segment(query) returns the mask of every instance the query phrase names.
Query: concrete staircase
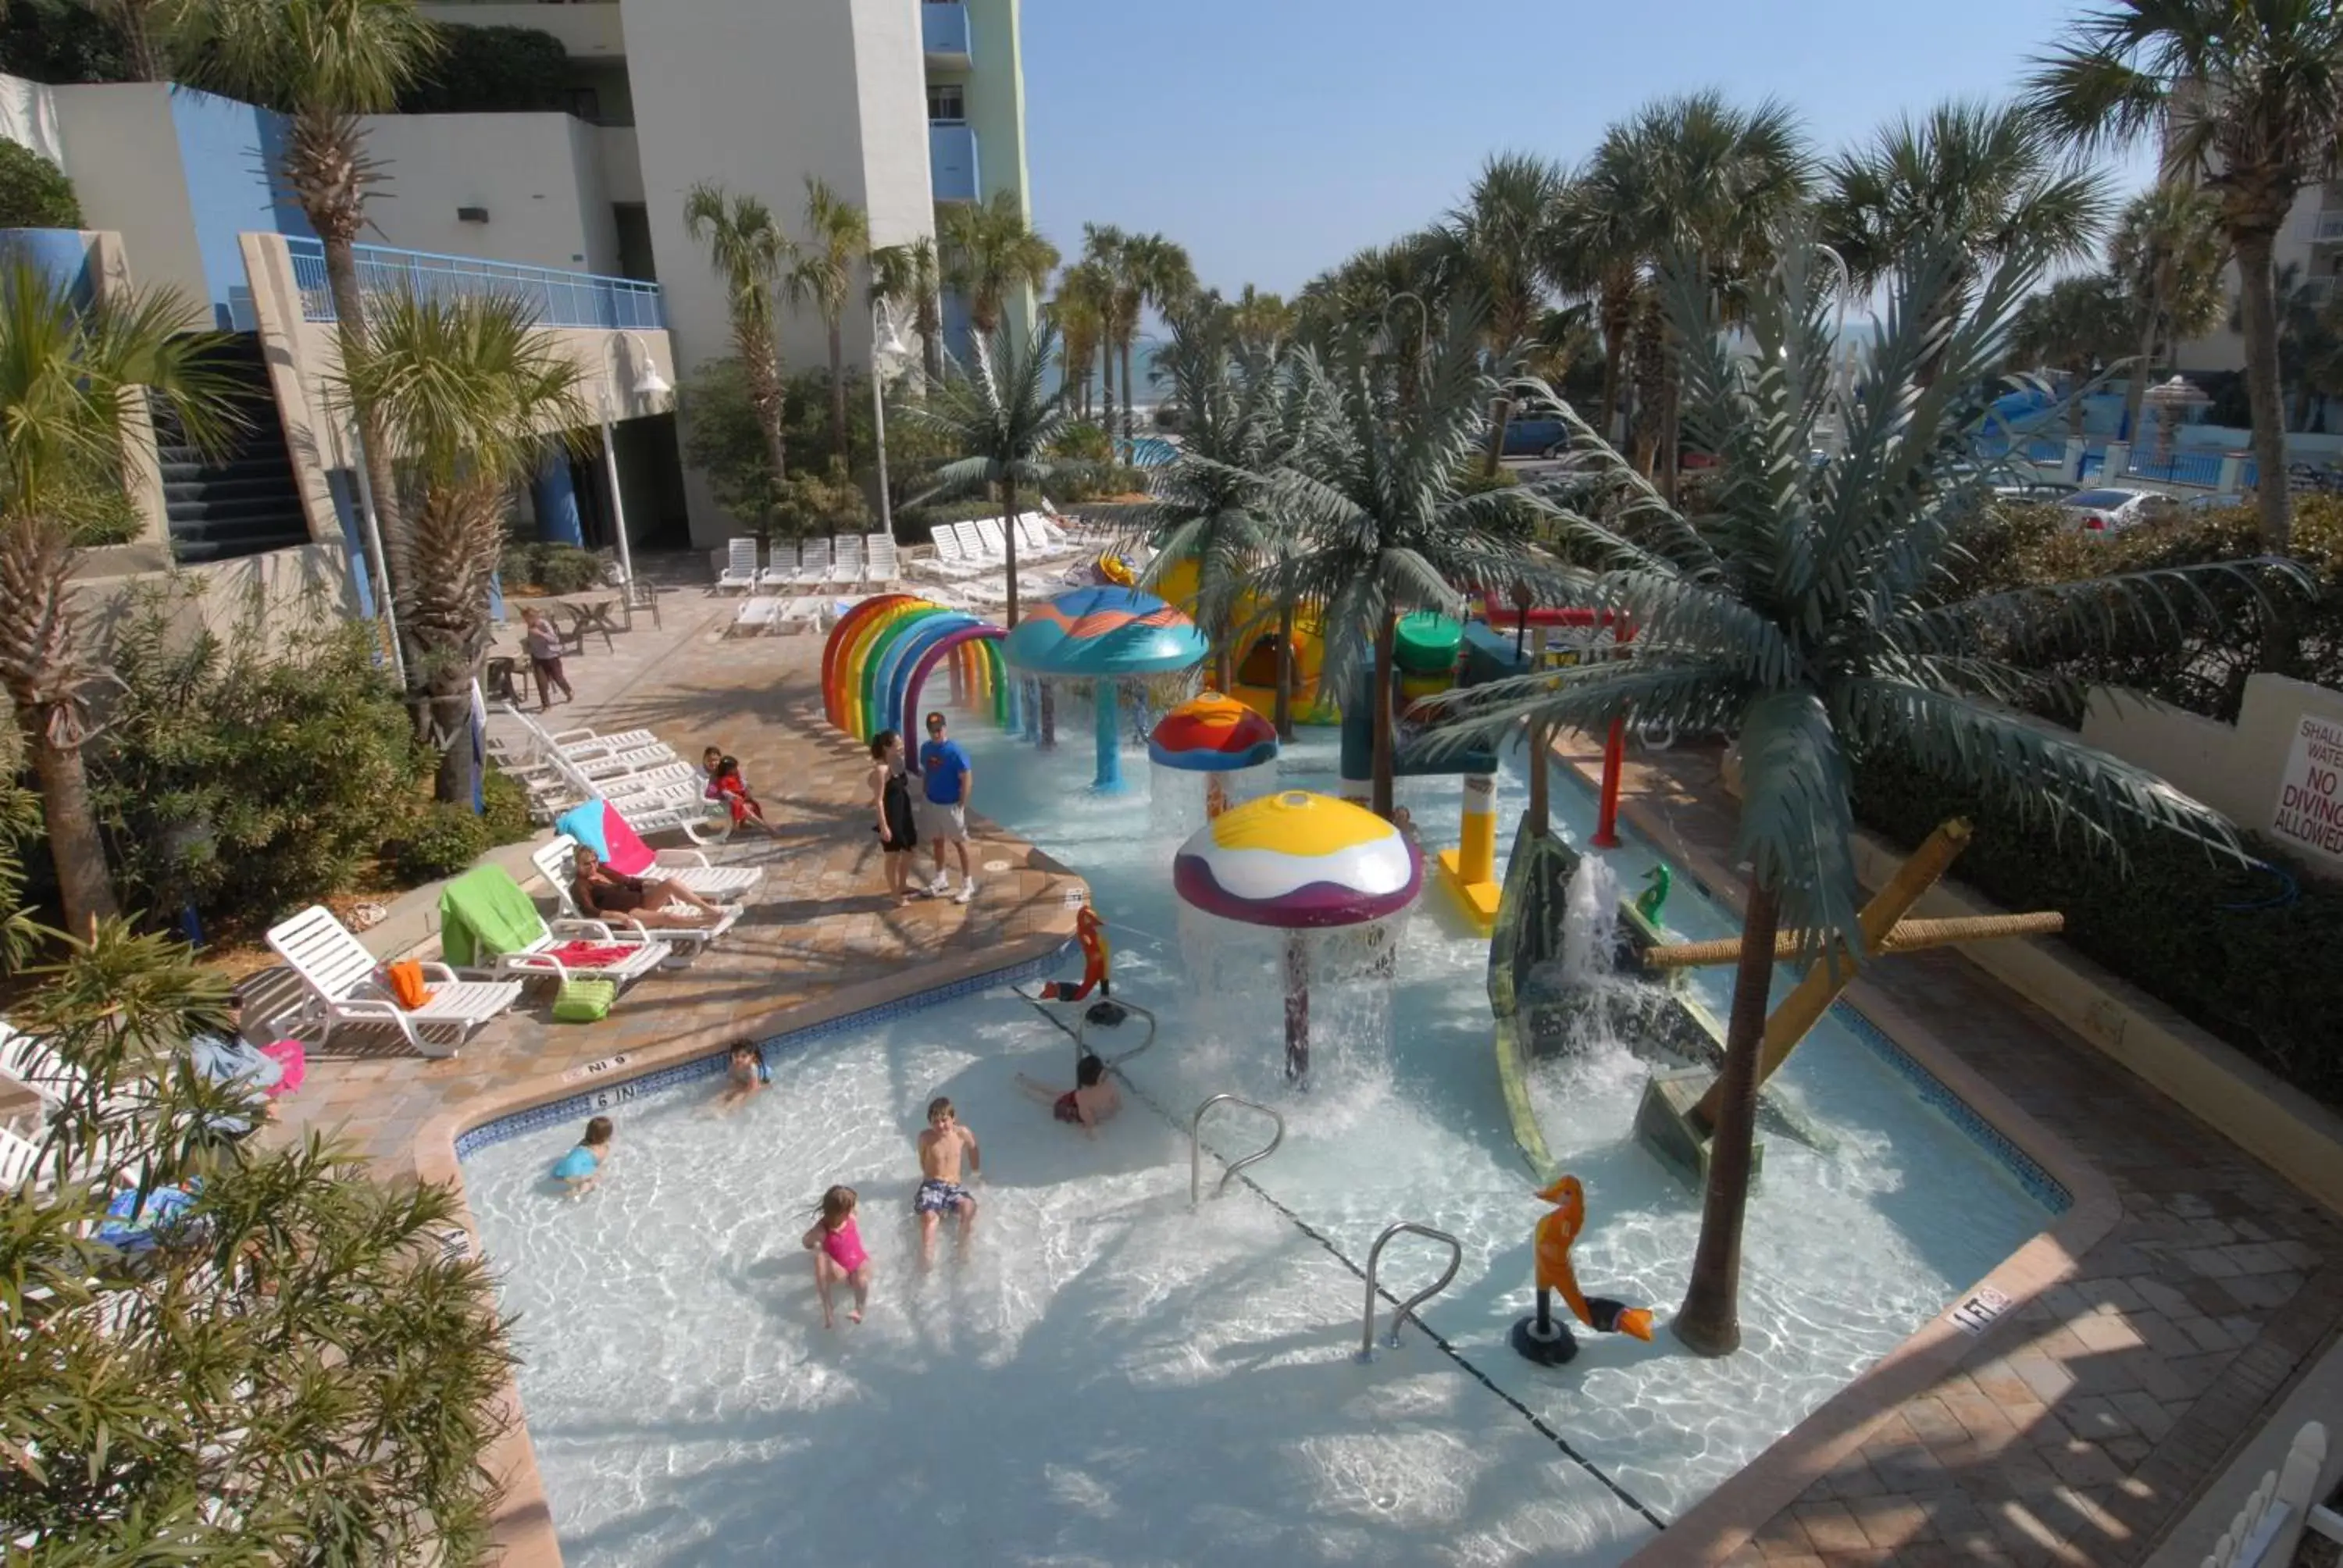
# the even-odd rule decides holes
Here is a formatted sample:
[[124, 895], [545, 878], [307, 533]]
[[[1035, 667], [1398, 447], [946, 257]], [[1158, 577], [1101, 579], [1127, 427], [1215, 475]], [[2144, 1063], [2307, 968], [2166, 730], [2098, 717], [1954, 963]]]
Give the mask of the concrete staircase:
[[218, 351], [215, 367], [247, 390], [243, 410], [249, 423], [220, 455], [206, 457], [189, 444], [175, 413], [158, 401], [153, 410], [173, 557], [181, 565], [200, 565], [310, 543], [310, 531], [256, 334], [238, 334]]

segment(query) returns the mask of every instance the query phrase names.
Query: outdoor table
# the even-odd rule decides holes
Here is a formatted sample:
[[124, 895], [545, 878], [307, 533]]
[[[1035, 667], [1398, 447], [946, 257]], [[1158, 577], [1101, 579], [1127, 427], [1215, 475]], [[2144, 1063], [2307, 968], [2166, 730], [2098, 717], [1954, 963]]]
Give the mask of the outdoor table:
[[567, 616], [569, 623], [563, 630], [564, 638], [582, 655], [585, 638], [596, 631], [604, 637], [607, 649], [615, 650], [614, 634], [620, 628], [613, 619], [624, 607], [624, 592], [614, 588], [543, 598], [533, 602], [557, 615], [557, 628], [560, 626], [559, 618]]

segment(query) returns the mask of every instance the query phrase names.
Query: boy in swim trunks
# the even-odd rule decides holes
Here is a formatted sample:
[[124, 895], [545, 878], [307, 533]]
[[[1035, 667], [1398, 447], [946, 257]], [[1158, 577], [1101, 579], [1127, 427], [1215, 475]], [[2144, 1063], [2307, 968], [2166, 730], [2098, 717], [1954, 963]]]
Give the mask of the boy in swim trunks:
[[956, 1112], [949, 1098], [938, 1097], [928, 1106], [928, 1129], [920, 1134], [917, 1142], [923, 1178], [915, 1196], [914, 1208], [920, 1223], [922, 1268], [931, 1263], [940, 1220], [947, 1211], [959, 1215], [958, 1254], [965, 1257], [977, 1210], [977, 1201], [960, 1182], [961, 1162], [964, 1153], [971, 1179], [980, 1176], [980, 1152], [974, 1134], [957, 1121]]

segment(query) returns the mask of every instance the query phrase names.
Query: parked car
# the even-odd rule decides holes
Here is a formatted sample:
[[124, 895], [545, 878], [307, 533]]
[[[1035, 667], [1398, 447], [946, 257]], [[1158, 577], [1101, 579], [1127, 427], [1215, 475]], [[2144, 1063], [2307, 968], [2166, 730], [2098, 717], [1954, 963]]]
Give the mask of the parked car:
[[2054, 480], [2037, 480], [1993, 486], [1992, 495], [1997, 500], [2020, 504], [2066, 505], [2078, 491], [2075, 484]]
[[2117, 533], [2169, 515], [2177, 508], [2170, 498], [2156, 492], [2108, 487], [2077, 491], [2056, 503], [2075, 518], [2077, 528], [2085, 532]]
[[2234, 509], [2247, 505], [2247, 498], [2242, 493], [2227, 492], [2193, 496], [2182, 504], [2183, 509], [2191, 514], [2200, 514]]
[[1567, 454], [1569, 439], [1562, 421], [1556, 418], [1515, 417], [1508, 421], [1502, 449], [1503, 456], [1513, 457], [1557, 457]]

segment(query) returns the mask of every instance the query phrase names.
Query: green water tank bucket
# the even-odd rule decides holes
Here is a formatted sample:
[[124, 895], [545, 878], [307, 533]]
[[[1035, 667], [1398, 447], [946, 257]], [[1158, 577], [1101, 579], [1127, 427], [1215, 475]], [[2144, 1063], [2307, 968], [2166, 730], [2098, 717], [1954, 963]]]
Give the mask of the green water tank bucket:
[[1454, 670], [1463, 633], [1462, 621], [1432, 612], [1417, 612], [1403, 618], [1397, 624], [1394, 646], [1394, 663], [1401, 672], [1414, 674], [1443, 674]]

